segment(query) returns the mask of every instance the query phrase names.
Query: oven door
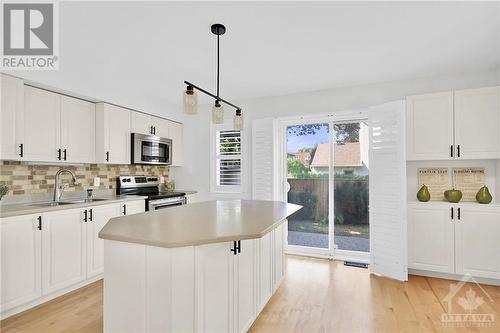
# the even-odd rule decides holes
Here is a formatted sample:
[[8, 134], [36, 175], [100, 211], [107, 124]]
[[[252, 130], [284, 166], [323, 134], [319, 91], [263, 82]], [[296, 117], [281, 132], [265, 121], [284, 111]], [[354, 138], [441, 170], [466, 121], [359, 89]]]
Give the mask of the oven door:
[[132, 133], [132, 141], [133, 145], [132, 150], [132, 162], [135, 164], [146, 164], [167, 165], [171, 165], [172, 149], [172, 140], [155, 136], [139, 134], [140, 133]]
[[186, 204], [186, 197], [171, 197], [173, 198], [169, 198], [154, 200], [150, 200], [148, 203], [148, 211], [153, 211], [166, 208], [183, 205]]

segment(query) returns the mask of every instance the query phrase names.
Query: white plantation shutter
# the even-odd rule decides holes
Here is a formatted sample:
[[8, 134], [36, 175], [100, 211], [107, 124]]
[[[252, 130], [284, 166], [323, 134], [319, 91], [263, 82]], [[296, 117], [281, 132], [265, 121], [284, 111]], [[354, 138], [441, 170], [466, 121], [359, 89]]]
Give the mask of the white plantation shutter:
[[216, 187], [239, 187], [241, 184], [241, 132], [238, 130], [220, 130], [216, 132]]
[[275, 158], [276, 151], [275, 147], [276, 141], [276, 134], [274, 120], [270, 118], [258, 119], [253, 121], [252, 126], [252, 187], [253, 199], [260, 200], [275, 200], [276, 193], [275, 186], [278, 176], [277, 176]]
[[405, 130], [405, 112], [404, 101], [396, 101], [373, 107], [369, 111], [370, 143], [370, 183], [369, 198], [370, 244], [371, 260], [370, 269], [374, 273], [403, 281], [407, 281], [407, 265], [406, 184]]

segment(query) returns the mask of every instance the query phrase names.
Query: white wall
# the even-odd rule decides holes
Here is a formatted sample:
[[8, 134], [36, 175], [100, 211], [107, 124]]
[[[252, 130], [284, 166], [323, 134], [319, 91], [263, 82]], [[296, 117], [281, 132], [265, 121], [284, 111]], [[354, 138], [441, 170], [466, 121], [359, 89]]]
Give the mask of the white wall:
[[[297, 116], [308, 114], [327, 114], [337, 111], [363, 108], [403, 98], [408, 95], [436, 92], [454, 89], [462, 89], [495, 85], [500, 85], [500, 68], [492, 70], [474, 73], [457, 74], [449, 76], [420, 78], [402, 81], [377, 83], [367, 85], [348, 87], [283, 96], [269, 97], [259, 99], [236, 102], [243, 107], [245, 121], [245, 131], [251, 132], [251, 123], [254, 118]], [[200, 114], [186, 118], [185, 143], [185, 168], [172, 168], [172, 176], [175, 180], [178, 188], [195, 189], [199, 191], [199, 199], [203, 200], [212, 199], [216, 197], [209, 193], [209, 153], [209, 143], [210, 109], [208, 106], [204, 108], [200, 107]], [[251, 198], [251, 160], [244, 171], [244, 180], [248, 186], [247, 193], [240, 197]], [[247, 144], [243, 148], [251, 155], [251, 140], [247, 140]], [[225, 116], [232, 120], [232, 112], [227, 111]]]

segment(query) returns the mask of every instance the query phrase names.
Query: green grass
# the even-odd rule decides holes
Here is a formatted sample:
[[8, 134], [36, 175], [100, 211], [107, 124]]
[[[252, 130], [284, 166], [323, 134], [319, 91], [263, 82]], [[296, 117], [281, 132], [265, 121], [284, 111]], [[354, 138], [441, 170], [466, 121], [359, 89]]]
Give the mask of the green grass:
[[[306, 232], [313, 233], [328, 234], [329, 228], [328, 224], [319, 223], [318, 221], [306, 220], [288, 220], [288, 229], [291, 231]], [[339, 224], [335, 226], [334, 230], [336, 236], [345, 236], [365, 238], [369, 238], [369, 225], [355, 225]]]

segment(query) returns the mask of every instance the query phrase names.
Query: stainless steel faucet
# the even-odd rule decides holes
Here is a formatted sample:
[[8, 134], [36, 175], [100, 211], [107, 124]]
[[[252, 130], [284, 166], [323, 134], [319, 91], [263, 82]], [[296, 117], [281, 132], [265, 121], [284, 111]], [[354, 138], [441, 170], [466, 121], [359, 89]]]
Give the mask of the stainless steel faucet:
[[55, 203], [59, 203], [61, 197], [65, 187], [69, 185], [65, 184], [61, 186], [59, 178], [60, 174], [64, 173], [68, 173], [71, 174], [72, 178], [72, 184], [74, 185], [78, 184], [76, 178], [76, 177], [73, 172], [67, 169], [61, 169], [56, 173], [55, 178], [54, 190], [53, 201]]

